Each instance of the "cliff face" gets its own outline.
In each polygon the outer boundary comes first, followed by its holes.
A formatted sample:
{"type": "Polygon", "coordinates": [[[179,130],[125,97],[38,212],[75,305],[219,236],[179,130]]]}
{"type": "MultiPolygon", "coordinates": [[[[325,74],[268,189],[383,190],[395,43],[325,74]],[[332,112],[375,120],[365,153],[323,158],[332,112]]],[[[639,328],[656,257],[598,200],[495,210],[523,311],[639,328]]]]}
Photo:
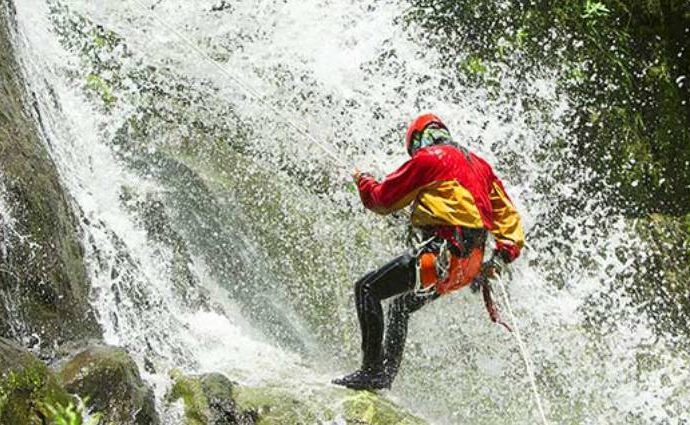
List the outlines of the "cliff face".
{"type": "Polygon", "coordinates": [[[83,251],[79,241],[77,221],[62,187],[55,167],[40,137],[39,117],[32,116],[31,100],[22,83],[21,70],[15,58],[12,40],[13,5],[3,0],[0,4],[0,336],[16,340],[25,345],[38,345],[44,354],[49,355],[52,348],[65,341],[98,337],[100,330],[88,300],[89,285],[83,261],[83,251]]]}

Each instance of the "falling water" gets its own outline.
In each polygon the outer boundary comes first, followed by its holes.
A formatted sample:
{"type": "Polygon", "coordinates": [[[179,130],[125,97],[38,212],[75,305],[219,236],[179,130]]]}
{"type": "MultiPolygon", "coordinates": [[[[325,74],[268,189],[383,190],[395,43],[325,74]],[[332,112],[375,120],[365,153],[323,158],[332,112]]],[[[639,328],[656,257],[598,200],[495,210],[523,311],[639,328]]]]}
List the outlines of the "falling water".
{"type": "MultiPolygon", "coordinates": [[[[445,118],[457,139],[495,164],[523,216],[529,243],[506,286],[535,371],[547,417],[554,423],[679,423],[690,419],[684,408],[689,401],[687,355],[673,351],[625,295],[623,276],[633,263],[618,248],[638,244],[624,217],[605,205],[606,193],[586,201],[577,213],[564,213],[554,204],[560,195],[578,198],[578,182],[560,179],[554,171],[565,154],[555,154],[554,141],[571,137],[560,123],[570,113],[568,100],[559,95],[548,75],[521,85],[507,77],[500,84],[539,101],[538,115],[507,95],[496,98],[484,90],[449,86],[437,52],[420,47],[422,34],[400,24],[406,3],[388,0],[367,5],[343,0],[233,1],[132,0],[115,2],[75,0],[23,0],[15,3],[19,31],[17,44],[50,153],[79,214],[95,306],[108,343],[124,346],[135,356],[156,391],[159,408],[173,424],[177,414],[162,401],[172,367],[197,372],[218,371],[244,383],[279,385],[297,392],[325,386],[329,379],[359,365],[359,338],[351,290],[355,279],[405,248],[405,215],[383,219],[363,210],[347,177],[349,163],[382,176],[406,159],[400,141],[405,123],[420,110],[432,110],[445,118]]],[[[462,292],[440,299],[414,316],[402,371],[389,396],[435,423],[511,424],[536,422],[538,417],[516,341],[501,328],[490,324],[477,295],[462,292]]]]}

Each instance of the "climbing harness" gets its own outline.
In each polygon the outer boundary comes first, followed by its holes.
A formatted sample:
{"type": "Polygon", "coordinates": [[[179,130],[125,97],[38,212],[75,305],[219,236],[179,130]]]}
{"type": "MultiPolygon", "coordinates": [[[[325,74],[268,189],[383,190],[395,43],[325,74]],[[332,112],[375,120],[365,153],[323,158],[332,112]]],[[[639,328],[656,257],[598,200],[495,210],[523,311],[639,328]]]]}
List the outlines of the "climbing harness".
{"type": "MultiPolygon", "coordinates": [[[[453,263],[452,254],[449,248],[448,240],[444,238],[438,249],[438,252],[432,252],[427,249],[428,245],[438,238],[435,235],[430,238],[420,243],[413,247],[412,253],[415,257],[415,279],[414,292],[417,296],[426,297],[439,293],[437,290],[437,286],[448,279],[451,274],[451,266],[458,266],[453,263]]],[[[491,321],[501,325],[510,332],[514,330],[501,318],[499,309],[494,300],[492,293],[492,289],[488,277],[484,275],[483,271],[473,280],[472,285],[477,284],[482,293],[483,300],[491,321]]]]}
{"type": "Polygon", "coordinates": [[[419,296],[424,297],[435,295],[435,289],[434,285],[425,286],[424,283],[422,274],[423,258],[427,259],[430,257],[422,257],[425,254],[424,249],[437,237],[433,236],[412,248],[412,254],[415,258],[415,280],[414,293],[419,296]]]}

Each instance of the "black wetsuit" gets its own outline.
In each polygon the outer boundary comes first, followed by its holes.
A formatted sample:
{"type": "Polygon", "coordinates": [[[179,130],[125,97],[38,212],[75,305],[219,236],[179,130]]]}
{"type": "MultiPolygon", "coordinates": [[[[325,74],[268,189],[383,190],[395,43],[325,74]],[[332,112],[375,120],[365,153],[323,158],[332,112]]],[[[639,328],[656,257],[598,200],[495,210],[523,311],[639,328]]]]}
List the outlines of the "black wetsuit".
{"type": "Polygon", "coordinates": [[[391,380],[395,377],[401,362],[406,338],[409,316],[429,302],[438,298],[439,294],[425,295],[418,295],[413,291],[415,284],[415,271],[416,257],[407,253],[394,259],[379,269],[367,274],[358,281],[355,286],[356,307],[362,335],[362,350],[363,354],[362,369],[379,370],[383,367],[391,380]],[[398,295],[390,305],[388,312],[387,327],[384,345],[382,346],[384,330],[384,317],[381,301],[398,295]]]}
{"type": "MultiPolygon", "coordinates": [[[[397,373],[402,359],[410,314],[439,297],[437,293],[420,295],[414,292],[416,281],[416,257],[410,251],[394,259],[380,268],[365,275],[355,285],[355,297],[357,313],[361,329],[363,358],[362,370],[384,370],[392,383],[397,373]],[[397,296],[389,305],[386,325],[387,330],[384,338],[384,317],[381,301],[397,296]]],[[[457,248],[450,246],[452,254],[464,258],[472,248],[483,248],[486,240],[486,231],[482,229],[464,229],[463,235],[457,238],[461,246],[457,248]]],[[[426,246],[425,250],[437,252],[442,240],[438,238],[426,246]]]]}

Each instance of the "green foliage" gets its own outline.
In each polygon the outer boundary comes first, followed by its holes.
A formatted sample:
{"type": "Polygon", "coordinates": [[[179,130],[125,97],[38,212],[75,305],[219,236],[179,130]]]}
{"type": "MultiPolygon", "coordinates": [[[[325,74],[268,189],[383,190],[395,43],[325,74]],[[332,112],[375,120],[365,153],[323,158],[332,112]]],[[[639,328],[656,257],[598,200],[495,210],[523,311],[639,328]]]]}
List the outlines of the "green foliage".
{"type": "Polygon", "coordinates": [[[47,402],[44,407],[49,416],[49,425],[96,425],[100,422],[102,415],[98,413],[92,414],[90,415],[85,412],[84,404],[86,401],[77,405],[70,401],[66,406],[58,402],[52,404],[47,402]]]}
{"type": "Polygon", "coordinates": [[[464,68],[469,72],[473,74],[477,75],[486,74],[487,70],[486,66],[483,64],[481,59],[477,57],[470,57],[466,62],[464,68]]]}
{"type": "MultiPolygon", "coordinates": [[[[431,47],[437,47],[449,69],[459,70],[456,77],[461,84],[477,84],[489,89],[505,89],[500,86],[487,84],[487,78],[476,78],[487,70],[499,72],[493,79],[500,79],[502,71],[519,78],[550,76],[558,69],[559,91],[565,93],[576,113],[564,120],[572,132],[571,155],[568,161],[562,161],[564,175],[573,175],[580,169],[594,169],[600,175],[584,185],[583,191],[600,192],[607,186],[616,185],[622,189],[611,199],[633,216],[645,215],[650,212],[662,212],[678,215],[690,213],[690,85],[686,83],[690,69],[689,35],[690,27],[690,3],[686,0],[671,0],[660,2],[629,0],[543,0],[510,2],[470,0],[459,2],[452,0],[413,0],[405,21],[425,30],[424,39],[431,47]]],[[[536,111],[546,106],[531,99],[522,99],[525,105],[536,111]]],[[[515,96],[526,96],[516,91],[515,96]]]]}
{"type": "Polygon", "coordinates": [[[600,17],[606,16],[610,14],[610,10],[602,3],[598,1],[590,0],[586,0],[584,7],[584,12],[582,16],[585,19],[596,19],[600,17]]]}
{"type": "Polygon", "coordinates": [[[40,423],[40,418],[51,416],[48,406],[63,405],[70,403],[70,398],[64,390],[58,386],[53,376],[44,364],[31,356],[24,355],[21,361],[21,366],[4,372],[0,378],[0,423],[10,423],[17,425],[40,423]]]}

